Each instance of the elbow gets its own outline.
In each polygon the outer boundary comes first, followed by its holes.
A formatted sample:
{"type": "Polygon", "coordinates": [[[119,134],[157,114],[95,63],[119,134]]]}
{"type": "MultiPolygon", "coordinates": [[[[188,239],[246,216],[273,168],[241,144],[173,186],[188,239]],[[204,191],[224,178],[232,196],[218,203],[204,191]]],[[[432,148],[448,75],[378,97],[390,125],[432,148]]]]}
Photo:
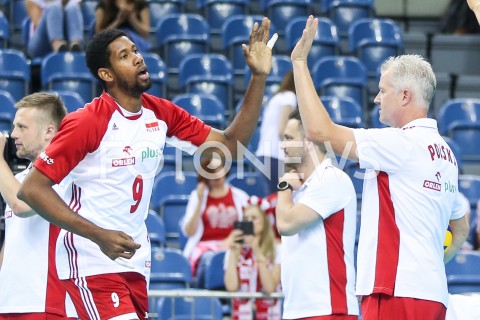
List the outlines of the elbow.
{"type": "Polygon", "coordinates": [[[281,236],[291,236],[295,234],[296,234],[296,230],[295,230],[293,225],[288,223],[284,221],[277,220],[276,222],[278,231],[281,236]]]}
{"type": "Polygon", "coordinates": [[[313,127],[305,127],[305,135],[307,140],[315,142],[322,142],[328,140],[327,136],[324,133],[325,130],[320,129],[322,128],[317,127],[311,128],[313,127]]]}

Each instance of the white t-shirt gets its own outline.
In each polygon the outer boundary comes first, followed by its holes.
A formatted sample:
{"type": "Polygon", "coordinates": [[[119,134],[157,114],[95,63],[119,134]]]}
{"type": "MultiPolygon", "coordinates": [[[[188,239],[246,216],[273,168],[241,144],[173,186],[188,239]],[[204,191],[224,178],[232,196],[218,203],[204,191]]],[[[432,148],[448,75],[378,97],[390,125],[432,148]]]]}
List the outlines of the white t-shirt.
{"type": "MultiPolygon", "coordinates": [[[[17,217],[7,204],[5,212],[5,238],[4,257],[0,272],[0,313],[42,313],[46,312],[65,315],[65,300],[66,292],[56,276],[54,261],[55,239],[59,231],[58,227],[52,225],[40,216],[36,215],[26,218],[17,217]]],[[[32,167],[31,166],[14,176],[21,183],[32,167]]],[[[69,316],[76,316],[72,302],[68,297],[68,309],[74,311],[69,316]]],[[[54,188],[60,195],[63,191],[64,186],[55,185],[54,188]]]]}
{"type": "Polygon", "coordinates": [[[101,251],[97,244],[85,238],[64,230],[60,233],[57,243],[57,271],[61,279],[74,278],[110,273],[127,272],[136,272],[145,276],[148,282],[150,271],[150,245],[144,220],[147,216],[155,176],[160,168],[166,136],[174,136],[181,140],[188,141],[197,146],[204,142],[210,131],[210,127],[169,101],[146,94],[142,94],[142,110],[137,114],[131,114],[124,110],[108,94],[103,93],[101,97],[95,99],[84,107],[66,116],[52,142],[34,164],[37,169],[56,182],[68,175],[73,182],[64,199],[72,210],[102,228],[123,231],[132,237],[136,243],[141,245],[129,262],[134,268],[130,269],[113,261],[101,251]]]}
{"type": "Polygon", "coordinates": [[[400,297],[409,297],[440,302],[447,306],[448,300],[447,285],[443,260],[444,254],[443,243],[449,220],[461,218],[465,213],[458,192],[458,167],[455,157],[448,145],[439,135],[435,119],[424,119],[413,120],[402,128],[366,129],[354,129],[360,167],[367,169],[364,182],[361,218],[361,226],[357,259],[357,295],[369,295],[373,293],[383,293],[400,297]]]}
{"type": "Polygon", "coordinates": [[[358,302],[354,292],[355,281],[354,258],[354,252],[356,225],[356,195],[352,182],[344,172],[332,166],[330,159],[325,159],[315,170],[299,189],[294,192],[294,204],[300,203],[307,206],[316,212],[321,218],[292,236],[282,236],[281,282],[285,297],[283,319],[291,319],[336,314],[358,315],[358,302]]]}
{"type": "Polygon", "coordinates": [[[284,159],[284,155],[283,150],[280,149],[279,124],[283,106],[290,106],[297,109],[297,99],[295,93],[290,91],[285,91],[276,94],[271,97],[267,103],[263,112],[259,138],[259,143],[256,153],[256,157],[263,156],[275,158],[282,160],[284,159]]]}

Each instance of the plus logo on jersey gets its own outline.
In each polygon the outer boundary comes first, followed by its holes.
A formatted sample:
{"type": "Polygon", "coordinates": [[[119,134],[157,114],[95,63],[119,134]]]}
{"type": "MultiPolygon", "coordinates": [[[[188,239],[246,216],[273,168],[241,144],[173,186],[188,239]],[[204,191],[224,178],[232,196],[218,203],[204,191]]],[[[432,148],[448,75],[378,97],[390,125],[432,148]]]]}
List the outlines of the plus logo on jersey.
{"type": "Polygon", "coordinates": [[[159,124],[157,119],[153,118],[149,119],[147,119],[145,120],[145,124],[147,131],[148,132],[152,132],[159,131],[160,129],[159,124]]]}
{"type": "Polygon", "coordinates": [[[135,157],[133,156],[134,157],[130,156],[133,154],[133,149],[129,146],[125,146],[123,149],[123,154],[124,152],[125,156],[124,158],[120,158],[112,159],[112,167],[119,167],[135,165],[135,157]]]}

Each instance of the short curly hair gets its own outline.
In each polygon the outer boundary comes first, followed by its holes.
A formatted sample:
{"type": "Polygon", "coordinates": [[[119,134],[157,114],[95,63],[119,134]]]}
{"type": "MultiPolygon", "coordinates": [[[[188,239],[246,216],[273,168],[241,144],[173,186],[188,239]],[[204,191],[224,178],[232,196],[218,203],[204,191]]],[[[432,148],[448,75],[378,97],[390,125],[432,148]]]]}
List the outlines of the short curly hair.
{"type": "Polygon", "coordinates": [[[92,39],[89,43],[86,49],[86,62],[87,66],[92,74],[94,76],[101,82],[103,87],[106,88],[106,83],[99,77],[98,72],[99,69],[109,67],[111,66],[109,57],[110,57],[111,52],[109,48],[110,43],[120,37],[124,36],[129,38],[128,34],[121,30],[115,29],[106,29],[94,35],[92,39]]]}

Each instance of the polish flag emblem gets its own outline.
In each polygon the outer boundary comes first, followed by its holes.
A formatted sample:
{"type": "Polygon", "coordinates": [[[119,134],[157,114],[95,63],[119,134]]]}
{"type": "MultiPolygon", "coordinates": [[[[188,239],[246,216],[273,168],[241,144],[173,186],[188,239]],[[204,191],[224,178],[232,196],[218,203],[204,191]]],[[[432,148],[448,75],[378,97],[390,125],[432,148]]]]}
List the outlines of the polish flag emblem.
{"type": "Polygon", "coordinates": [[[151,129],[158,128],[159,126],[158,120],[156,119],[147,119],[145,123],[147,129],[151,129]]]}

